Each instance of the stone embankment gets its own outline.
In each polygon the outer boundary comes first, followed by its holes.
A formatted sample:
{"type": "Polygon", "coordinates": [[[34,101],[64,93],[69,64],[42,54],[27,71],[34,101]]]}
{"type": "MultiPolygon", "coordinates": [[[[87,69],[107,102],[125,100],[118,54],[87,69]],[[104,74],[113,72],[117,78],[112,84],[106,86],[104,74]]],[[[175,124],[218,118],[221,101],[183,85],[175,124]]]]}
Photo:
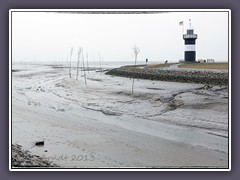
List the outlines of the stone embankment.
{"type": "Polygon", "coordinates": [[[228,84],[228,72],[217,72],[209,70],[205,71],[192,70],[190,71],[167,70],[144,68],[139,68],[131,66],[124,66],[122,67],[109,70],[106,74],[131,78],[142,79],[158,80],[163,81],[185,82],[190,83],[197,83],[215,85],[222,85],[227,86],[228,84]]]}

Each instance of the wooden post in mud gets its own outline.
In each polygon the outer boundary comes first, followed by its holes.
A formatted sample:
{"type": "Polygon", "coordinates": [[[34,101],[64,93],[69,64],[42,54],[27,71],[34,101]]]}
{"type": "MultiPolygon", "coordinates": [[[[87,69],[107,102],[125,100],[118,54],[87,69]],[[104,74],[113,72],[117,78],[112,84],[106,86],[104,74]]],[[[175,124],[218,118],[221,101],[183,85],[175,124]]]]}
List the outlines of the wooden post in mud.
{"type": "Polygon", "coordinates": [[[69,69],[69,75],[71,79],[71,60],[73,52],[73,47],[72,47],[70,52],[70,56],[69,69]]]}
{"type": "Polygon", "coordinates": [[[101,61],[100,53],[98,52],[99,61],[100,65],[100,72],[102,72],[101,61]]]}
{"type": "Polygon", "coordinates": [[[82,50],[82,49],[80,46],[79,48],[77,62],[77,69],[76,80],[78,80],[78,76],[79,72],[78,74],[79,70],[80,58],[80,57],[82,50]]]}
{"type": "Polygon", "coordinates": [[[82,51],[82,55],[83,69],[84,75],[85,85],[87,85],[86,76],[85,67],[84,60],[83,49],[82,51]]]}
{"type": "Polygon", "coordinates": [[[86,53],[87,65],[87,69],[89,74],[89,68],[88,57],[88,53],[86,53]]]}

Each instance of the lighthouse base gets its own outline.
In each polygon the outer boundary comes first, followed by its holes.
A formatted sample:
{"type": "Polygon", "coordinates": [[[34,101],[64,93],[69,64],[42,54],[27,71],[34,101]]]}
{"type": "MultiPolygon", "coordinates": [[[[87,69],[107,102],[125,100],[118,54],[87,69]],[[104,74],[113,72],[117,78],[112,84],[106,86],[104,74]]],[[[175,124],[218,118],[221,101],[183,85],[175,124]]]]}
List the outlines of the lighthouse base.
{"type": "Polygon", "coordinates": [[[185,51],[184,61],[187,62],[195,62],[196,58],[196,51],[185,51]]]}

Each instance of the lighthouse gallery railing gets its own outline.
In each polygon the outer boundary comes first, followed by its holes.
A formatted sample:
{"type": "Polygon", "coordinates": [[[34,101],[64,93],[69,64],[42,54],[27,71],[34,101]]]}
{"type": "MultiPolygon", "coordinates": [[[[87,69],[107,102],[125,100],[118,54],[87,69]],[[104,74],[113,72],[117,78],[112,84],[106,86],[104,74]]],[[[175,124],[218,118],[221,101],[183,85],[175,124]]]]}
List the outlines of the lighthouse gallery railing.
{"type": "Polygon", "coordinates": [[[184,39],[189,38],[197,38],[197,34],[184,34],[183,37],[184,39]]]}

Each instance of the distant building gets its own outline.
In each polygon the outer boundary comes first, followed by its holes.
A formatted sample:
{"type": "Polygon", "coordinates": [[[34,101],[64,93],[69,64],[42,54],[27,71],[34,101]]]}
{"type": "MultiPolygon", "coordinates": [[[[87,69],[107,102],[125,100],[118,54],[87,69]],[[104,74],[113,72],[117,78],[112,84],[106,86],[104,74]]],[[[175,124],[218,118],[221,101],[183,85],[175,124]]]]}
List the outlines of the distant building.
{"type": "Polygon", "coordinates": [[[210,63],[214,63],[214,59],[207,59],[207,62],[210,63]]]}
{"type": "Polygon", "coordinates": [[[202,59],[198,59],[198,62],[201,63],[214,63],[214,59],[206,59],[208,60],[202,59]]]}
{"type": "Polygon", "coordinates": [[[203,59],[198,59],[199,64],[200,63],[204,63],[205,60],[203,59]]]}

